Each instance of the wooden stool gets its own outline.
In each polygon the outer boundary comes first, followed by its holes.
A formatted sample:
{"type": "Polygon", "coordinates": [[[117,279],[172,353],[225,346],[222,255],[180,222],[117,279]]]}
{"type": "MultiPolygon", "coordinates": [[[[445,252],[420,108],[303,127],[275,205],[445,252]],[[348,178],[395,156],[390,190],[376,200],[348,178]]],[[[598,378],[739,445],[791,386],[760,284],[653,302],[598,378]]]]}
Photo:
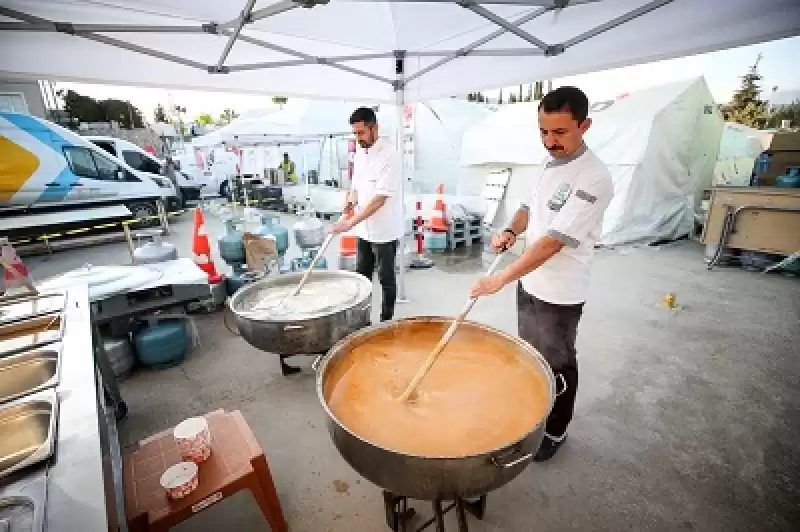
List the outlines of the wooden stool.
{"type": "Polygon", "coordinates": [[[160,433],[141,441],[137,450],[124,458],[124,475],[125,505],[129,532],[164,532],[205,509],[243,489],[249,489],[253,494],[273,532],[287,532],[287,527],[265,455],[239,410],[228,413],[222,410],[217,410],[206,415],[212,438],[212,454],[207,460],[199,465],[199,481],[197,489],[185,498],[174,501],[169,500],[159,482],[161,474],[169,467],[182,460],[171,430],[160,433]]]}

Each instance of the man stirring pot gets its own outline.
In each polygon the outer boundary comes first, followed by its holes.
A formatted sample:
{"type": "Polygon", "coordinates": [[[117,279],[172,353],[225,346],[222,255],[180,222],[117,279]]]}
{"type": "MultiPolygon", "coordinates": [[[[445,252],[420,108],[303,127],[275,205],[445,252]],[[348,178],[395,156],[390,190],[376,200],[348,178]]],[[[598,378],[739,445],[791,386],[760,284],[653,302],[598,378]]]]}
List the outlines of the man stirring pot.
{"type": "Polygon", "coordinates": [[[401,193],[400,159],[393,146],[379,135],[376,114],[371,108],[361,107],[351,114],[350,123],[357,141],[362,149],[355,153],[353,175],[351,187],[346,196],[346,201],[343,211],[345,215],[356,214],[351,218],[337,222],[333,227],[333,233],[338,234],[354,228],[357,235],[356,271],[371,281],[376,268],[382,289],[381,321],[387,321],[393,318],[397,291],[395,268],[395,258],[399,240],[404,236],[403,213],[403,200],[401,193]]]}
{"type": "Polygon", "coordinates": [[[588,114],[588,99],[582,91],[574,87],[560,87],[544,96],[539,105],[538,115],[541,138],[550,155],[542,164],[534,183],[529,205],[523,204],[514,215],[509,227],[493,237],[491,246],[498,251],[512,246],[524,231],[526,248],[523,254],[500,273],[483,278],[470,290],[473,297],[496,293],[510,283],[517,281],[518,335],[532,345],[544,356],[556,377],[556,401],[546,423],[544,440],[533,460],[544,461],[553,457],[566,439],[568,425],[572,419],[578,383],[578,369],[575,345],[577,328],[585,302],[594,247],[601,234],[603,215],[613,195],[612,177],[605,165],[583,142],[583,136],[591,124],[588,114]]]}

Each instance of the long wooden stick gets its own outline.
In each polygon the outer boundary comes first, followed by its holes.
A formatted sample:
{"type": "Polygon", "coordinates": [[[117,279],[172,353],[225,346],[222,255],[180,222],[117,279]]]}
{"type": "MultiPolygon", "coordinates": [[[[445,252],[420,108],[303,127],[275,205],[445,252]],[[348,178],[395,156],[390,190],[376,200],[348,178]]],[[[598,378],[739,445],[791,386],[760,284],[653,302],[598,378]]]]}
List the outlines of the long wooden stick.
{"type": "MultiPolygon", "coordinates": [[[[445,347],[449,342],[476,302],[478,298],[470,298],[461,312],[454,320],[426,360],[424,364],[415,375],[403,393],[399,398],[400,401],[407,401],[411,396],[437,360],[445,347]]],[[[485,276],[491,276],[499,264],[503,254],[499,254],[493,261],[485,276]]]]}
{"type": "MultiPolygon", "coordinates": [[[[320,259],[336,235],[331,232],[327,237],[313,259],[303,276],[300,282],[290,295],[294,296],[298,295],[302,288],[306,283],[319,259],[320,259]]],[[[342,215],[337,222],[344,219],[346,215],[342,215]]]]}

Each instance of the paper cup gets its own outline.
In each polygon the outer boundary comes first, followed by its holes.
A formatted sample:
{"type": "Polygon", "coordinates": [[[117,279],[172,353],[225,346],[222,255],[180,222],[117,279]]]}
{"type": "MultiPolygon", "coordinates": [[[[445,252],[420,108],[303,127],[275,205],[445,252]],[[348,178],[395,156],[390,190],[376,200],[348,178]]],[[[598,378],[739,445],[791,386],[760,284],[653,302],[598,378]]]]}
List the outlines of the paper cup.
{"type": "Polygon", "coordinates": [[[211,436],[207,421],[202,417],[193,417],[185,420],[175,427],[173,434],[177,444],[183,460],[191,461],[198,464],[208,459],[211,454],[211,436]]]}
{"type": "Polygon", "coordinates": [[[198,485],[198,466],[193,462],[180,462],[167,469],[162,475],[160,479],[160,483],[167,493],[168,498],[175,500],[185,497],[194,491],[198,485]]]}

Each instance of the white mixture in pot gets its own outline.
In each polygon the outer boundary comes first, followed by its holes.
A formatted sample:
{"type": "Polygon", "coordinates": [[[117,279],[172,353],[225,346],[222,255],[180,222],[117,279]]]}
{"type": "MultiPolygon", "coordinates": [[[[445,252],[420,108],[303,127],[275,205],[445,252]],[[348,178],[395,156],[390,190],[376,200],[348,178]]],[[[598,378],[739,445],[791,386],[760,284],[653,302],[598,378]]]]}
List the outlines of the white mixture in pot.
{"type": "Polygon", "coordinates": [[[336,312],[349,307],[362,299],[367,295],[369,288],[363,280],[351,278],[331,279],[314,279],[313,274],[298,295],[290,295],[296,287],[294,283],[286,285],[266,287],[246,295],[237,306],[237,311],[253,319],[289,321],[305,319],[336,312]]]}

